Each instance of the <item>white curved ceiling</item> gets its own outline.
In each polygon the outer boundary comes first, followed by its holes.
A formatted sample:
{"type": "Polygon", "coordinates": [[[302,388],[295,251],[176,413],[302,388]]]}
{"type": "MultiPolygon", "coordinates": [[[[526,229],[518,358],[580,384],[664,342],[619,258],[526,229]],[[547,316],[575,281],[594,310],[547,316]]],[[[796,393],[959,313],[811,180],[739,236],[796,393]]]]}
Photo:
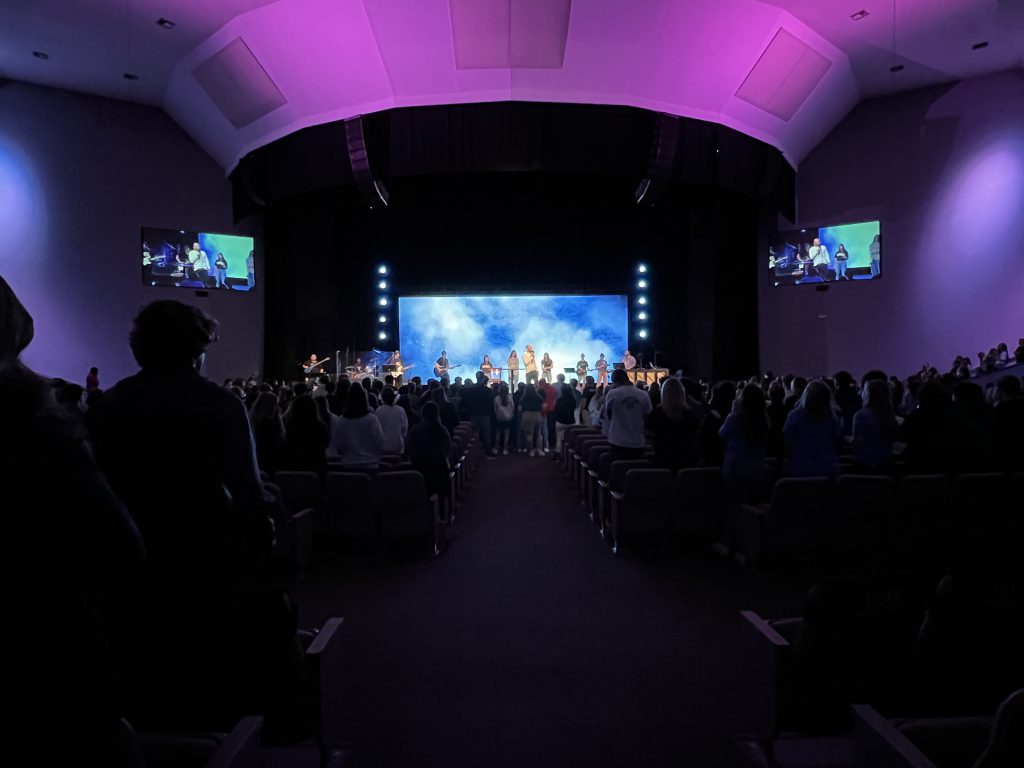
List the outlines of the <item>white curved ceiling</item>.
{"type": "Polygon", "coordinates": [[[160,105],[228,171],[249,151],[303,127],[392,107],[486,101],[521,100],[630,105],[721,123],[777,146],[795,166],[862,98],[1024,65],[1024,0],[613,0],[31,0],[0,0],[0,76],[160,105]],[[236,69],[218,73],[208,64],[202,85],[194,71],[234,42],[223,60],[236,69]],[[154,23],[163,16],[177,25],[168,31],[154,23]],[[869,13],[857,22],[849,16],[862,8],[869,13]],[[244,68],[250,51],[259,66],[244,68]],[[764,67],[747,78],[760,59],[764,67]]]}

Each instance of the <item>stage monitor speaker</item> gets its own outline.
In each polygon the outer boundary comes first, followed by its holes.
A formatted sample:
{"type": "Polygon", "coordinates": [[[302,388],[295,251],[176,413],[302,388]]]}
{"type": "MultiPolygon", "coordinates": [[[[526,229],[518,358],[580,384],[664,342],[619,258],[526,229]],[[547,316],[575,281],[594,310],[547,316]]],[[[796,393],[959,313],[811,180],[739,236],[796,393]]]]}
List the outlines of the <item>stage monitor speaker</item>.
{"type": "Polygon", "coordinates": [[[371,209],[388,206],[389,198],[387,191],[383,183],[373,177],[364,130],[362,115],[344,120],[347,148],[353,178],[358,189],[364,200],[371,209]]]}
{"type": "Polygon", "coordinates": [[[646,175],[641,181],[635,192],[635,197],[638,204],[655,205],[671,183],[681,128],[681,119],[677,116],[661,113],[656,119],[653,130],[652,148],[646,175]]]}

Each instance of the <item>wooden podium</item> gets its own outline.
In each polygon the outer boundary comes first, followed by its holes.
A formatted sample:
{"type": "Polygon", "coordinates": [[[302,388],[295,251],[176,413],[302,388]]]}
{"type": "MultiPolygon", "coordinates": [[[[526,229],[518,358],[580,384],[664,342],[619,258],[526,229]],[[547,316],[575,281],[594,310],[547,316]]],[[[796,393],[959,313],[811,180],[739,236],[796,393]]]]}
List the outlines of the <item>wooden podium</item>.
{"type": "Polygon", "coordinates": [[[670,373],[668,369],[662,368],[635,368],[626,372],[631,382],[635,383],[639,381],[649,385],[660,382],[669,377],[670,373]]]}

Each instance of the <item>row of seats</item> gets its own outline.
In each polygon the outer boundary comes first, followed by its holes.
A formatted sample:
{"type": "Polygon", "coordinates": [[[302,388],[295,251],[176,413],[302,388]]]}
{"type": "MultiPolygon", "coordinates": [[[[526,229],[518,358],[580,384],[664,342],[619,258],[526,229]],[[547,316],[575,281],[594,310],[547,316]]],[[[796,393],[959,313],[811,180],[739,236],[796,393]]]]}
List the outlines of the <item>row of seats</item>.
{"type": "Polygon", "coordinates": [[[315,472],[278,471],[268,486],[280,502],[279,516],[284,520],[286,549],[300,574],[308,565],[312,554],[314,536],[340,537],[357,541],[383,540],[387,542],[418,540],[429,542],[433,552],[438,555],[445,540],[451,535],[460,501],[468,484],[479,467],[480,453],[470,424],[464,422],[455,430],[448,480],[448,492],[443,499],[437,494],[428,494],[424,477],[400,456],[384,456],[376,478],[364,473],[343,471],[330,463],[324,480],[315,472]]]}

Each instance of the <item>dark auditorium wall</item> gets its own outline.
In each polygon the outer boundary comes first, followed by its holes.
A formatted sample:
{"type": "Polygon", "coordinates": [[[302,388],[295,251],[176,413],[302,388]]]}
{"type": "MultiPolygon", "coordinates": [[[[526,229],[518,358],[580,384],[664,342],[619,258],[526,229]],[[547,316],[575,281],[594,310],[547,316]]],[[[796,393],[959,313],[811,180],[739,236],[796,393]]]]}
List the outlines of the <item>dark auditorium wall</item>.
{"type": "MultiPolygon", "coordinates": [[[[140,227],[147,226],[257,235],[254,221],[233,225],[231,187],[221,168],[160,109],[20,83],[0,80],[0,270],[34,316],[36,336],[24,359],[42,373],[83,383],[89,366],[98,365],[104,387],[137,370],[126,340],[133,315],[142,305],[156,299],[172,298],[197,304],[220,320],[220,341],[212,347],[204,370],[214,380],[260,370],[262,354],[263,299],[261,285],[256,293],[198,297],[190,290],[144,287],[141,283],[140,227]]],[[[257,270],[262,270],[262,250],[257,239],[257,270]]]]}
{"type": "Polygon", "coordinates": [[[1024,237],[1024,71],[1016,70],[863,102],[801,163],[797,177],[799,226],[818,225],[878,218],[882,227],[882,280],[831,285],[826,293],[807,286],[771,288],[764,270],[759,284],[761,365],[772,370],[827,374],[845,368],[857,375],[874,366],[904,377],[925,362],[947,371],[957,353],[975,356],[1004,340],[1012,348],[1024,332],[1024,271],[1021,266],[1024,237]]]}

